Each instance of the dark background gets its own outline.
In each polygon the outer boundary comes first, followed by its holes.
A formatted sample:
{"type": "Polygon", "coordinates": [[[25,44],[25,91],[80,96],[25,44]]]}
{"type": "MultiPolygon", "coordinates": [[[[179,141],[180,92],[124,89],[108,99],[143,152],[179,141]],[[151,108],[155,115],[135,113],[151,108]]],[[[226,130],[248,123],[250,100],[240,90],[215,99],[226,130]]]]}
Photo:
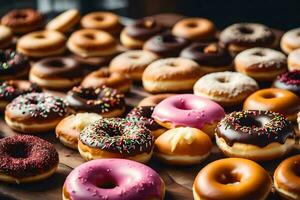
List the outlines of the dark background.
{"type": "Polygon", "coordinates": [[[205,17],[214,21],[219,28],[223,28],[235,22],[259,22],[267,25],[271,27],[286,30],[300,26],[300,0],[247,0],[165,0],[0,0],[0,14],[2,15],[7,11],[13,8],[28,7],[32,7],[37,8],[51,16],[69,8],[78,8],[83,14],[91,11],[100,10],[110,10],[127,17],[136,18],[163,12],[174,12],[190,16],[194,16],[205,17]]]}

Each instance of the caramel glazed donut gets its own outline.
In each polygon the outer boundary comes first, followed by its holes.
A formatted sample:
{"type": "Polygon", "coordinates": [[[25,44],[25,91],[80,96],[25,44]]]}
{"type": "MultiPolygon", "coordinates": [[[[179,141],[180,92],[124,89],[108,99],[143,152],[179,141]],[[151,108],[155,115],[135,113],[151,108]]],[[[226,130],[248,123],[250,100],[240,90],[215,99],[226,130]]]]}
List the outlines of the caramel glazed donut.
{"type": "Polygon", "coordinates": [[[278,113],[267,111],[248,110],[246,111],[242,111],[230,113],[230,114],[220,121],[216,129],[216,142],[221,151],[226,155],[232,157],[239,157],[246,158],[257,161],[266,161],[275,159],[287,154],[292,149],[295,142],[295,135],[293,127],[287,119],[278,113]]]}
{"type": "Polygon", "coordinates": [[[42,14],[35,10],[31,9],[14,9],[3,16],[1,20],[1,24],[10,27],[15,34],[22,34],[34,31],[41,28],[44,24],[44,18],[42,14]]]}
{"type": "Polygon", "coordinates": [[[46,58],[39,61],[35,63],[32,67],[30,71],[29,77],[30,81],[37,83],[39,86],[51,89],[56,89],[60,90],[69,89],[74,86],[79,84],[82,80],[83,68],[79,62],[72,58],[68,57],[52,57],[50,58],[46,58]]]}
{"type": "Polygon", "coordinates": [[[66,50],[65,45],[66,39],[64,35],[62,33],[55,31],[43,30],[45,31],[40,31],[29,33],[23,36],[18,40],[17,45],[17,51],[26,55],[30,57],[38,57],[36,58],[43,57],[52,56],[61,54],[66,50]]]}
{"type": "Polygon", "coordinates": [[[203,73],[197,63],[191,60],[184,58],[169,58],[165,59],[162,59],[155,61],[148,66],[145,70],[142,78],[144,89],[149,92],[153,93],[170,92],[174,92],[191,90],[194,84],[199,78],[203,73]]]}
{"type": "Polygon", "coordinates": [[[87,57],[108,56],[113,55],[118,53],[118,45],[115,39],[108,33],[104,31],[92,29],[84,29],[74,32],[69,38],[67,44],[68,49],[75,54],[80,56],[83,57],[87,57]]]}
{"type": "Polygon", "coordinates": [[[0,139],[0,180],[4,182],[11,183],[28,183],[40,181],[49,177],[54,174],[58,167],[59,161],[59,157],[57,152],[54,146],[50,143],[44,140],[34,136],[24,135],[16,135],[0,139]]]}
{"type": "Polygon", "coordinates": [[[227,158],[215,161],[207,165],[199,172],[194,181],[193,188],[193,195],[195,200],[215,200],[219,199],[236,200],[265,200],[270,192],[272,187],[272,181],[270,176],[266,170],[256,163],[250,160],[239,158],[227,158]]]}
{"type": "Polygon", "coordinates": [[[235,58],[234,62],[236,71],[247,75],[253,78],[258,81],[272,81],[280,74],[286,71],[287,65],[286,56],[282,53],[278,51],[266,48],[252,48],[244,51],[238,54],[235,58]]]}
{"type": "Polygon", "coordinates": [[[30,93],[18,97],[14,99],[11,103],[6,106],[5,115],[5,120],[8,126],[17,131],[25,133],[38,133],[50,131],[55,129],[56,125],[64,118],[67,113],[67,108],[63,100],[55,96],[51,95],[47,93],[30,93]]]}
{"type": "Polygon", "coordinates": [[[251,23],[238,23],[230,26],[223,30],[220,35],[220,43],[228,47],[229,51],[233,53],[234,54],[236,54],[246,49],[254,47],[267,47],[271,48],[275,45],[276,41],[276,38],[274,34],[271,29],[261,24],[251,23]]]}
{"type": "Polygon", "coordinates": [[[153,152],[154,142],[154,137],[151,133],[146,127],[139,123],[132,122],[126,119],[116,118],[105,118],[97,121],[87,126],[80,134],[78,144],[78,149],[81,155],[85,160],[89,160],[103,158],[123,158],[145,163],[149,161],[151,157],[153,152]]]}

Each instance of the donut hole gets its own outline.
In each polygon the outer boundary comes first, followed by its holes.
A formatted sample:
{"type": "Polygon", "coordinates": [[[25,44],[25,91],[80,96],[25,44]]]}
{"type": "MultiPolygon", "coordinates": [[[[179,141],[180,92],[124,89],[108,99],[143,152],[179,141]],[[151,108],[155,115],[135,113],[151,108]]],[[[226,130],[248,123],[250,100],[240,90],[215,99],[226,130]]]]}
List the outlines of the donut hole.
{"type": "Polygon", "coordinates": [[[229,185],[236,184],[240,183],[241,179],[240,175],[236,173],[234,173],[230,171],[222,173],[221,173],[217,179],[219,183],[223,184],[224,185],[229,185]]]}
{"type": "Polygon", "coordinates": [[[238,31],[239,29],[240,33],[245,34],[252,34],[253,33],[253,29],[252,29],[248,27],[242,26],[243,27],[239,27],[238,31]]]}
{"type": "Polygon", "coordinates": [[[26,144],[24,143],[18,143],[14,145],[13,145],[10,147],[8,152],[9,156],[13,157],[14,158],[27,158],[28,156],[28,148],[26,144]]]}
{"type": "Polygon", "coordinates": [[[141,57],[137,55],[129,55],[128,58],[131,59],[139,59],[141,57]]]}
{"type": "Polygon", "coordinates": [[[262,96],[263,98],[268,99],[277,98],[277,95],[274,93],[264,93],[262,96]]]}
{"type": "Polygon", "coordinates": [[[262,127],[262,123],[258,121],[252,117],[248,117],[246,118],[241,118],[239,121],[239,123],[241,126],[254,128],[255,127],[262,127]]]}
{"type": "Polygon", "coordinates": [[[46,37],[43,35],[36,35],[35,38],[38,39],[44,39],[46,37]]]}
{"type": "Polygon", "coordinates": [[[189,28],[196,28],[198,25],[197,24],[193,22],[190,22],[185,25],[189,28]]]}
{"type": "Polygon", "coordinates": [[[300,177],[300,163],[298,162],[294,162],[292,167],[293,169],[294,174],[298,177],[300,177]]]}
{"type": "Polygon", "coordinates": [[[96,184],[97,187],[103,189],[112,189],[118,186],[116,182],[116,181],[111,178],[107,179],[106,180],[96,184]]]}
{"type": "Polygon", "coordinates": [[[97,21],[103,21],[104,19],[104,17],[102,16],[96,16],[94,19],[97,21]]]}
{"type": "Polygon", "coordinates": [[[143,28],[150,29],[154,27],[155,23],[155,21],[150,19],[147,19],[147,21],[146,19],[142,25],[143,28]]]}
{"type": "Polygon", "coordinates": [[[227,79],[224,77],[220,77],[216,79],[218,80],[217,81],[221,83],[228,83],[229,82],[228,79],[227,79]]]}
{"type": "Polygon", "coordinates": [[[24,13],[16,13],[14,16],[14,18],[19,19],[23,19],[27,18],[28,15],[24,13]]]}
{"type": "Polygon", "coordinates": [[[259,51],[255,52],[252,54],[255,56],[262,57],[266,55],[262,52],[260,51],[259,51]]]}
{"type": "Polygon", "coordinates": [[[64,64],[62,61],[58,60],[51,60],[53,61],[49,61],[48,64],[50,66],[56,68],[62,67],[64,64]]]}
{"type": "Polygon", "coordinates": [[[94,34],[85,34],[84,37],[90,40],[95,40],[95,38],[94,34]]]}
{"type": "Polygon", "coordinates": [[[177,63],[171,62],[167,64],[169,67],[177,67],[178,66],[177,63]]]}
{"type": "Polygon", "coordinates": [[[203,51],[205,52],[203,53],[214,53],[218,52],[218,46],[215,44],[211,44],[209,45],[206,47],[205,47],[203,51]]]}
{"type": "Polygon", "coordinates": [[[176,43],[177,41],[175,37],[171,35],[166,35],[168,36],[161,36],[157,38],[159,42],[160,41],[164,43],[176,43]]]}

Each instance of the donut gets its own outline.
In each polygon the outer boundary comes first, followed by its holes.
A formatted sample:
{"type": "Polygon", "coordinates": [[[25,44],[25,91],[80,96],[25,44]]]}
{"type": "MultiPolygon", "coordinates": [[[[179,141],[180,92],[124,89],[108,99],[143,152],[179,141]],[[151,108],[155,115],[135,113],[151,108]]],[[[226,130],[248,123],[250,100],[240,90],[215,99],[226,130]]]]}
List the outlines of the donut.
{"type": "Polygon", "coordinates": [[[67,113],[67,108],[63,100],[58,97],[52,95],[47,93],[30,93],[28,94],[22,95],[14,99],[11,103],[6,106],[5,115],[5,121],[10,128],[19,132],[26,133],[40,133],[49,131],[54,130],[57,124],[64,118],[67,113]]]}
{"type": "Polygon", "coordinates": [[[298,96],[291,92],[287,90],[275,88],[270,88],[266,89],[262,89],[255,92],[248,97],[245,101],[243,106],[243,110],[263,110],[277,112],[285,116],[288,120],[292,121],[296,121],[298,111],[300,110],[300,99],[298,96]]]}
{"type": "Polygon", "coordinates": [[[54,146],[50,143],[44,140],[34,136],[24,135],[16,135],[0,139],[0,180],[4,182],[11,183],[28,183],[37,182],[45,179],[49,177],[54,174],[58,167],[59,161],[59,157],[57,152],[54,146]]]}
{"type": "Polygon", "coordinates": [[[78,55],[74,55],[74,54],[70,56],[79,62],[84,66],[85,73],[90,73],[90,72],[98,70],[100,67],[104,67],[109,65],[110,61],[117,55],[118,55],[119,51],[117,54],[109,56],[105,56],[89,57],[82,57],[78,55]]]}
{"type": "Polygon", "coordinates": [[[136,107],[129,112],[126,117],[129,121],[138,122],[136,123],[141,123],[149,129],[154,137],[157,138],[166,131],[166,129],[158,124],[155,120],[151,117],[154,109],[154,106],[140,106],[136,107]]]}
{"type": "Polygon", "coordinates": [[[288,54],[297,49],[300,48],[300,39],[299,35],[300,31],[300,28],[297,28],[290,30],[285,33],[282,37],[280,43],[281,50],[287,54],[288,54]]]}
{"type": "Polygon", "coordinates": [[[145,70],[143,74],[142,79],[143,85],[145,90],[151,93],[178,92],[191,90],[196,81],[200,78],[203,74],[200,68],[197,63],[189,59],[183,58],[165,58],[167,59],[162,59],[155,61],[148,66],[145,70]]]}
{"type": "Polygon", "coordinates": [[[71,31],[72,28],[79,22],[80,18],[80,14],[78,10],[76,9],[70,9],[60,14],[47,23],[46,27],[46,30],[53,30],[58,31],[64,33],[71,31]]]}
{"type": "Polygon", "coordinates": [[[97,199],[122,200],[132,200],[136,199],[143,200],[160,200],[164,199],[165,185],[159,174],[149,167],[140,163],[123,159],[103,159],[99,160],[95,160],[84,163],[74,169],[68,176],[63,187],[63,200],[79,200],[88,199],[93,200],[97,199]]]}
{"type": "Polygon", "coordinates": [[[152,18],[150,17],[151,18],[145,18],[137,20],[133,23],[125,27],[122,31],[120,36],[120,40],[123,46],[124,46],[129,49],[141,49],[146,41],[152,37],[163,31],[163,27],[159,24],[152,18]]]}
{"type": "Polygon", "coordinates": [[[227,49],[221,46],[216,43],[194,43],[189,46],[181,51],[180,56],[181,57],[193,60],[198,63],[202,70],[205,74],[213,72],[218,72],[232,70],[232,57],[227,49]]]}
{"type": "Polygon", "coordinates": [[[81,83],[82,88],[83,87],[93,87],[95,88],[100,87],[104,85],[118,90],[119,91],[125,93],[129,91],[131,86],[132,82],[130,78],[127,74],[123,74],[119,72],[111,72],[110,73],[109,68],[105,67],[93,72],[92,72],[85,77],[81,83]]]}
{"type": "Polygon", "coordinates": [[[300,50],[298,49],[295,50],[289,53],[287,60],[288,67],[289,71],[298,70],[300,70],[300,50]]]}
{"type": "Polygon", "coordinates": [[[290,157],[281,162],[279,166],[276,169],[274,173],[274,186],[276,190],[283,199],[295,200],[300,199],[300,186],[299,188],[300,183],[300,179],[298,171],[300,164],[300,155],[297,155],[290,157]]]}
{"type": "Polygon", "coordinates": [[[193,195],[195,200],[213,199],[248,200],[265,200],[270,192],[272,187],[272,181],[270,176],[267,171],[258,164],[250,160],[239,158],[225,158],[213,162],[207,165],[199,172],[194,181],[193,188],[193,195]]]}
{"type": "Polygon", "coordinates": [[[220,41],[224,46],[228,47],[229,50],[232,54],[236,54],[240,52],[249,48],[258,47],[273,47],[275,43],[276,39],[275,35],[272,30],[268,27],[264,25],[255,23],[237,23],[232,25],[231,25],[223,30],[220,34],[220,38],[219,36],[220,41]]]}
{"type": "Polygon", "coordinates": [[[112,72],[118,72],[124,74],[128,74],[132,80],[141,80],[144,71],[147,66],[151,63],[159,58],[158,56],[150,52],[141,50],[132,50],[125,52],[117,56],[113,59],[112,60],[109,65],[109,70],[112,72]]]}
{"type": "Polygon", "coordinates": [[[151,52],[154,53],[160,57],[177,57],[182,49],[188,45],[189,41],[185,38],[177,37],[168,32],[168,33],[159,34],[147,40],[143,46],[143,49],[151,52]]]}
{"type": "Polygon", "coordinates": [[[8,80],[10,81],[5,81],[1,83],[0,84],[0,111],[4,111],[7,104],[17,97],[24,94],[35,92],[42,92],[42,90],[37,84],[33,83],[23,80],[8,80]]]}
{"type": "Polygon", "coordinates": [[[22,34],[31,32],[40,29],[44,25],[44,21],[45,21],[44,17],[42,14],[35,10],[30,8],[25,8],[27,9],[16,9],[12,10],[4,15],[1,19],[1,24],[11,28],[14,34],[22,34]]]}
{"type": "Polygon", "coordinates": [[[242,104],[247,97],[254,92],[259,89],[259,87],[255,80],[243,74],[236,72],[232,72],[226,71],[228,72],[217,72],[208,74],[202,77],[195,83],[194,88],[194,95],[201,96],[210,99],[218,103],[223,106],[233,106],[242,104]]]}
{"type": "Polygon", "coordinates": [[[64,53],[65,49],[65,44],[66,40],[65,36],[61,33],[56,31],[45,30],[43,31],[32,32],[25,35],[20,38],[17,43],[17,51],[26,55],[30,57],[34,57],[38,58],[43,57],[58,55],[64,53]]]}
{"type": "Polygon", "coordinates": [[[0,49],[4,49],[8,47],[12,44],[13,40],[13,35],[12,31],[9,27],[2,25],[0,25],[0,49]]]}
{"type": "Polygon", "coordinates": [[[108,33],[104,31],[92,29],[81,29],[83,30],[74,31],[76,32],[72,33],[68,40],[67,45],[68,49],[75,54],[84,57],[108,56],[116,54],[118,50],[118,46],[116,40],[108,33]]]}
{"type": "Polygon", "coordinates": [[[23,78],[27,76],[30,66],[29,60],[28,57],[22,54],[10,49],[6,49],[8,50],[0,50],[0,80],[7,80],[23,78]]]}
{"type": "Polygon", "coordinates": [[[150,16],[152,18],[159,24],[164,28],[167,29],[172,29],[175,24],[179,21],[185,18],[185,16],[175,13],[161,13],[159,14],[158,14],[150,16]]]}
{"type": "Polygon", "coordinates": [[[167,98],[160,102],[155,108],[153,112],[152,116],[157,123],[168,129],[179,127],[189,127],[196,128],[201,130],[213,138],[214,131],[218,123],[225,115],[224,109],[216,103],[206,98],[204,98],[191,94],[182,94],[180,95],[175,95],[167,98]]]}
{"type": "Polygon", "coordinates": [[[125,102],[124,95],[120,93],[115,89],[103,86],[96,88],[86,88],[79,86],[74,88],[68,92],[66,97],[66,101],[71,109],[75,112],[92,112],[101,114],[101,116],[106,117],[115,117],[119,116],[123,114],[125,110],[125,102]]]}
{"type": "Polygon", "coordinates": [[[278,76],[277,77],[275,81],[274,80],[273,85],[276,89],[277,88],[288,90],[294,93],[300,97],[300,70],[294,70],[296,71],[287,72],[282,74],[278,76]]]}
{"type": "Polygon", "coordinates": [[[266,161],[275,159],[287,154],[292,148],[295,142],[294,139],[294,131],[292,125],[286,118],[279,114],[271,111],[255,110],[246,110],[244,111],[232,112],[219,122],[215,133],[217,145],[224,154],[231,157],[238,157],[245,158],[257,161],[266,161]]]}
{"type": "Polygon", "coordinates": [[[124,158],[140,162],[145,163],[149,161],[152,155],[154,143],[154,136],[152,135],[150,130],[146,128],[143,124],[130,121],[128,119],[118,118],[104,118],[90,124],[80,133],[79,138],[78,145],[78,149],[81,155],[85,160],[89,160],[103,158],[124,158]]]}
{"type": "Polygon", "coordinates": [[[33,82],[37,83],[40,86],[48,89],[59,90],[64,90],[69,89],[76,85],[79,85],[82,80],[83,72],[83,68],[81,64],[73,58],[69,57],[52,57],[48,58],[44,58],[33,64],[29,74],[29,79],[33,82]]]}
{"type": "Polygon", "coordinates": [[[215,39],[216,30],[215,26],[212,21],[209,20],[204,18],[185,18],[176,23],[173,28],[172,31],[173,34],[178,37],[182,37],[193,41],[205,41],[213,39],[215,39]]]}
{"type": "Polygon", "coordinates": [[[177,165],[184,165],[199,164],[209,156],[213,145],[208,135],[198,129],[194,128],[186,127],[179,127],[177,128],[171,129],[167,131],[158,137],[155,141],[155,146],[154,153],[157,158],[161,161],[168,164],[177,165]]]}
{"type": "Polygon", "coordinates": [[[143,99],[139,102],[138,107],[143,106],[155,106],[163,100],[171,96],[175,95],[176,94],[166,93],[164,94],[158,94],[149,96],[143,99]]]}
{"type": "Polygon", "coordinates": [[[88,125],[91,123],[96,121],[102,118],[101,115],[94,113],[77,113],[69,116],[60,121],[56,127],[55,132],[57,137],[61,142],[64,145],[70,148],[77,150],[78,148],[78,140],[80,132],[88,125]]]}
{"type": "Polygon", "coordinates": [[[258,81],[272,81],[280,74],[286,71],[287,67],[287,63],[286,56],[282,53],[278,51],[272,49],[264,48],[258,48],[254,48],[248,49],[238,54],[235,58],[234,62],[236,71],[247,75],[253,78],[258,81]]]}
{"type": "Polygon", "coordinates": [[[93,12],[83,16],[83,17],[80,22],[82,27],[86,29],[96,29],[100,30],[105,31],[113,35],[115,35],[119,34],[122,28],[122,24],[120,22],[119,16],[115,15],[114,13],[108,12],[93,12]]]}

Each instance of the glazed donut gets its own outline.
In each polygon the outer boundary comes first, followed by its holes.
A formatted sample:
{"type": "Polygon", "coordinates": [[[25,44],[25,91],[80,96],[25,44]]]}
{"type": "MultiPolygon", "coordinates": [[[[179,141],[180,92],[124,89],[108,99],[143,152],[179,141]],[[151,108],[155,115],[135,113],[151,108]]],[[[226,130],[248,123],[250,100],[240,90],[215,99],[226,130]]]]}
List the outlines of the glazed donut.
{"type": "Polygon", "coordinates": [[[138,20],[124,28],[121,33],[120,38],[121,43],[127,48],[130,49],[141,49],[146,41],[153,36],[163,31],[163,27],[159,24],[152,18],[144,18],[139,20],[138,20]]]}
{"type": "Polygon", "coordinates": [[[240,52],[249,48],[256,47],[273,47],[276,41],[276,39],[275,35],[272,30],[268,27],[264,25],[255,23],[237,23],[230,26],[223,30],[220,34],[220,41],[223,45],[228,47],[229,51],[234,54],[236,54],[240,52]]]}
{"type": "Polygon", "coordinates": [[[53,30],[58,31],[64,33],[68,32],[77,24],[80,19],[80,14],[78,10],[76,9],[71,9],[62,13],[50,21],[48,23],[45,28],[47,29],[45,30],[53,30]]]}
{"type": "Polygon", "coordinates": [[[188,39],[177,37],[168,32],[169,33],[165,33],[154,36],[148,40],[147,40],[143,46],[143,49],[151,52],[154,53],[160,57],[174,57],[178,56],[181,50],[186,47],[189,43],[188,39]]]}
{"type": "Polygon", "coordinates": [[[92,12],[82,17],[81,22],[80,21],[82,27],[88,29],[96,29],[100,30],[105,31],[113,35],[115,35],[119,34],[122,28],[122,25],[118,16],[113,13],[109,12],[92,12]]]}
{"type": "Polygon", "coordinates": [[[68,176],[63,187],[63,200],[78,200],[87,199],[92,200],[106,198],[110,200],[131,200],[135,199],[142,200],[160,200],[164,199],[165,185],[159,174],[149,167],[145,165],[133,161],[122,159],[102,159],[100,160],[95,160],[87,162],[75,168],[68,176]]]}
{"type": "Polygon", "coordinates": [[[264,161],[276,159],[285,155],[292,149],[295,142],[294,139],[295,134],[292,125],[286,118],[279,114],[271,111],[253,110],[246,110],[244,111],[232,112],[219,122],[215,133],[217,145],[224,154],[231,157],[237,157],[246,158],[257,161],[264,161]]]}
{"type": "Polygon", "coordinates": [[[10,27],[15,34],[22,34],[31,32],[40,29],[44,24],[44,16],[36,10],[28,8],[29,9],[15,9],[9,12],[5,15],[3,16],[1,20],[1,24],[10,27]]]}
{"type": "Polygon", "coordinates": [[[298,171],[300,164],[300,155],[296,155],[288,158],[281,162],[280,164],[277,168],[274,173],[274,186],[276,190],[280,195],[283,199],[296,200],[300,199],[300,186],[299,188],[300,183],[300,179],[298,171]]]}
{"type": "Polygon", "coordinates": [[[108,33],[103,31],[92,29],[83,29],[75,32],[69,37],[67,44],[68,49],[75,54],[76,54],[82,57],[87,57],[108,56],[113,55],[117,53],[118,51],[118,46],[116,40],[108,33]]]}
{"type": "Polygon", "coordinates": [[[126,119],[118,118],[105,118],[97,121],[89,125],[80,133],[79,138],[78,145],[78,149],[81,155],[85,160],[89,160],[103,158],[124,158],[140,162],[145,163],[149,161],[152,155],[154,143],[154,137],[151,133],[151,131],[141,124],[132,122],[126,119]]]}
{"type": "Polygon", "coordinates": [[[125,93],[129,91],[131,86],[132,81],[128,75],[117,72],[110,72],[108,68],[106,67],[105,67],[93,72],[92,72],[85,77],[81,83],[82,88],[83,87],[91,87],[95,88],[103,86],[103,85],[116,89],[121,92],[125,93]]]}
{"type": "Polygon", "coordinates": [[[51,56],[58,55],[64,53],[65,49],[65,45],[66,39],[64,35],[62,33],[55,31],[43,30],[45,31],[40,31],[29,33],[23,36],[18,40],[17,45],[17,51],[31,57],[38,57],[36,58],[51,56]]]}
{"type": "Polygon", "coordinates": [[[169,97],[162,101],[156,106],[152,115],[156,122],[166,128],[171,129],[177,127],[189,127],[196,128],[201,130],[210,136],[213,137],[214,132],[218,122],[222,119],[225,115],[224,109],[219,105],[211,100],[194,95],[190,94],[184,94],[180,95],[176,95],[169,97]]]}
{"type": "Polygon", "coordinates": [[[138,107],[143,106],[155,106],[163,100],[171,96],[175,95],[176,94],[166,93],[164,94],[158,94],[149,96],[143,99],[139,102],[138,107]]]}
{"type": "Polygon", "coordinates": [[[15,51],[10,49],[6,49],[8,50],[0,50],[0,80],[8,80],[15,79],[24,78],[27,76],[30,66],[29,60],[26,56],[15,51]]]}
{"type": "Polygon", "coordinates": [[[274,82],[273,85],[276,89],[277,88],[288,90],[294,93],[300,97],[300,70],[294,70],[296,71],[287,72],[280,75],[277,78],[274,82]]]}
{"type": "Polygon", "coordinates": [[[0,139],[0,158],[1,162],[0,167],[0,180],[4,182],[13,183],[28,183],[40,181],[45,179],[51,176],[55,172],[58,167],[59,161],[59,157],[57,152],[54,146],[50,143],[44,140],[34,136],[24,135],[16,135],[0,139]]]}
{"type": "Polygon", "coordinates": [[[270,175],[261,166],[254,162],[250,160],[239,158],[228,158],[224,159],[221,159],[213,162],[204,167],[198,174],[195,179],[193,186],[193,194],[195,200],[217,199],[244,200],[265,200],[271,190],[272,186],[272,181],[270,175]]]}
{"type": "Polygon", "coordinates": [[[196,61],[204,72],[205,74],[214,72],[218,72],[232,70],[232,57],[227,49],[222,47],[216,43],[193,43],[182,51],[180,54],[180,57],[187,58],[196,61]]]}
{"type": "Polygon", "coordinates": [[[238,54],[235,58],[234,62],[236,71],[247,75],[253,78],[258,81],[272,81],[280,74],[286,71],[287,65],[286,56],[282,53],[278,51],[272,49],[264,48],[252,48],[244,51],[238,54]]]}
{"type": "Polygon", "coordinates": [[[74,59],[69,57],[53,57],[49,58],[45,58],[33,64],[33,65],[30,71],[29,76],[30,81],[37,83],[39,86],[50,89],[62,90],[69,89],[78,84],[82,81],[83,69],[82,65],[74,59]]]}
{"type": "Polygon", "coordinates": [[[13,38],[13,34],[10,28],[6,26],[2,25],[0,25],[0,49],[4,49],[8,47],[12,44],[13,38]]]}
{"type": "Polygon", "coordinates": [[[297,49],[289,53],[287,61],[288,65],[288,67],[289,71],[298,70],[300,70],[300,49],[297,49]]]}
{"type": "Polygon", "coordinates": [[[193,41],[205,41],[213,39],[215,39],[216,30],[215,26],[212,21],[209,20],[204,18],[185,18],[176,23],[173,28],[172,31],[173,34],[178,37],[182,37],[193,41]]]}
{"type": "Polygon", "coordinates": [[[162,59],[155,61],[148,66],[145,70],[143,74],[142,79],[143,85],[145,90],[152,93],[175,92],[191,90],[196,81],[203,75],[201,69],[196,62],[185,58],[165,58],[167,59],[162,59]]]}
{"type": "Polygon", "coordinates": [[[159,24],[163,26],[163,28],[168,29],[172,29],[175,24],[181,20],[185,18],[185,16],[175,13],[162,13],[158,14],[150,16],[152,18],[159,24]]]}
{"type": "Polygon", "coordinates": [[[103,86],[96,88],[86,88],[79,86],[80,87],[75,87],[67,93],[66,100],[70,108],[75,112],[92,112],[101,114],[104,117],[115,117],[119,116],[123,114],[125,110],[125,102],[124,95],[120,93],[115,89],[110,88],[105,86],[103,86]]]}
{"type": "Polygon", "coordinates": [[[145,69],[149,64],[158,59],[158,56],[150,52],[141,50],[132,50],[123,53],[117,56],[110,62],[109,69],[112,72],[118,72],[123,74],[127,74],[134,80],[141,80],[142,76],[143,73],[145,69]]]}
{"type": "Polygon", "coordinates": [[[243,110],[263,110],[277,112],[285,116],[288,120],[292,121],[296,121],[298,111],[300,110],[300,99],[298,96],[291,92],[287,90],[275,88],[270,88],[266,89],[262,89],[257,91],[249,96],[245,101],[243,106],[243,110]]]}
{"type": "Polygon", "coordinates": [[[1,83],[0,84],[0,111],[4,111],[7,104],[17,97],[24,94],[35,92],[42,92],[42,90],[37,84],[33,83],[23,80],[8,80],[10,81],[5,81],[1,83]]]}
{"type": "Polygon", "coordinates": [[[151,117],[154,109],[154,106],[138,106],[140,107],[136,107],[129,112],[126,117],[129,121],[138,122],[136,123],[141,123],[149,129],[154,137],[155,138],[157,138],[166,131],[166,128],[165,128],[161,126],[151,117]]]}
{"type": "Polygon", "coordinates": [[[201,96],[210,99],[224,106],[231,106],[238,105],[242,104],[247,97],[254,92],[259,89],[259,87],[255,80],[243,74],[236,72],[232,72],[226,71],[228,72],[217,72],[208,74],[202,77],[198,80],[194,86],[194,95],[201,96]]]}
{"type": "Polygon", "coordinates": [[[299,35],[300,31],[300,28],[297,28],[290,30],[285,33],[282,37],[280,42],[280,46],[283,52],[286,52],[284,53],[288,54],[297,49],[300,48],[300,39],[299,35]]]}
{"type": "Polygon", "coordinates": [[[70,148],[78,150],[78,140],[80,132],[88,125],[91,123],[96,121],[102,118],[101,115],[94,113],[76,113],[78,114],[73,114],[67,117],[60,121],[55,130],[57,138],[61,141],[61,143],[70,148]]]}
{"type": "Polygon", "coordinates": [[[211,141],[209,136],[203,132],[195,128],[183,127],[171,129],[164,133],[155,140],[155,146],[154,153],[157,158],[161,161],[168,164],[177,165],[184,165],[199,164],[208,157],[211,151],[213,145],[211,141]]]}
{"type": "Polygon", "coordinates": [[[6,106],[5,115],[5,120],[8,126],[14,130],[24,133],[38,133],[50,131],[55,129],[56,125],[64,118],[67,113],[67,109],[65,104],[63,100],[58,97],[51,95],[47,93],[30,93],[18,97],[14,99],[11,103],[6,106]]]}

